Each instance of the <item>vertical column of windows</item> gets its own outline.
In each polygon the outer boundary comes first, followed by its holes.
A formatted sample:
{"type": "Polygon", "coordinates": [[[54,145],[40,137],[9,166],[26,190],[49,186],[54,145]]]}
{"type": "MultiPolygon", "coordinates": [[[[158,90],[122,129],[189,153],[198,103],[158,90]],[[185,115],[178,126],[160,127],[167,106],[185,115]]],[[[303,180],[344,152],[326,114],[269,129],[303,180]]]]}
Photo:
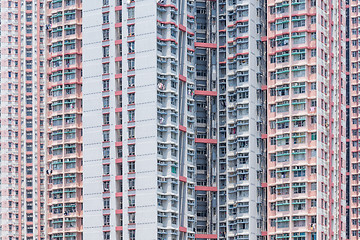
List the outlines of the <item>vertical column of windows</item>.
{"type": "Polygon", "coordinates": [[[80,1],[70,0],[63,1],[51,1],[47,3],[48,12],[46,29],[48,36],[48,75],[47,90],[48,88],[48,149],[48,179],[49,199],[48,210],[51,217],[48,218],[49,237],[53,239],[61,238],[65,237],[69,239],[82,239],[82,199],[82,127],[81,123],[82,107],[82,97],[81,88],[82,84],[81,61],[81,5],[80,1]]]}
{"type": "MultiPolygon", "coordinates": [[[[269,139],[268,150],[269,159],[268,163],[269,205],[270,205],[268,230],[271,234],[278,228],[289,232],[284,234],[270,235],[270,239],[289,236],[313,237],[316,221],[316,217],[305,214],[315,214],[316,199],[305,197],[316,194],[316,167],[316,149],[310,149],[317,146],[316,109],[317,105],[316,96],[316,80],[315,76],[316,62],[316,13],[313,2],[298,1],[274,3],[270,1],[268,5],[269,12],[268,17],[269,22],[268,43],[269,74],[268,83],[268,116],[270,124],[268,130],[269,139]],[[311,226],[312,233],[306,233],[307,226],[311,226]]],[[[327,54],[323,52],[323,57],[328,58],[327,54]]]]}

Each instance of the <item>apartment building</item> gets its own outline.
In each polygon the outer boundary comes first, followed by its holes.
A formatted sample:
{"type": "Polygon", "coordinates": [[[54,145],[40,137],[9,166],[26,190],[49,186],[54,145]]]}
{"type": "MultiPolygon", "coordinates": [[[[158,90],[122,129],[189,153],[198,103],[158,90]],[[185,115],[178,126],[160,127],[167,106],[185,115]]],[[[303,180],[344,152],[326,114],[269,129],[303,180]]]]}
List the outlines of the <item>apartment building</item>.
{"type": "Polygon", "coordinates": [[[268,0],[267,5],[267,19],[268,23],[267,42],[267,59],[268,67],[267,82],[268,142],[267,155],[268,223],[267,234],[269,239],[346,239],[346,134],[346,50],[345,46],[346,18],[344,1],[318,1],[308,0],[276,1],[268,0]]]}
{"type": "Polygon", "coordinates": [[[266,83],[266,70],[264,46],[260,36],[265,35],[265,1],[187,1],[181,0],[139,1],[103,1],[83,2],[83,73],[84,195],[84,239],[262,239],[266,233],[266,198],[265,183],[266,111],[264,87],[266,83]]]}
{"type": "Polygon", "coordinates": [[[47,37],[46,58],[47,70],[46,74],[47,80],[46,88],[47,100],[46,128],[47,152],[46,164],[47,168],[47,232],[47,239],[58,240],[82,240],[82,234],[82,110],[82,13],[82,0],[51,0],[46,2],[46,30],[47,37]]]}
{"type": "Polygon", "coordinates": [[[45,166],[43,162],[45,158],[44,120],[45,110],[45,60],[44,53],[45,49],[44,18],[44,1],[40,0],[34,1],[27,1],[0,1],[1,7],[0,11],[1,17],[1,48],[0,52],[1,70],[1,99],[0,103],[1,109],[1,147],[0,154],[1,160],[0,211],[1,215],[0,226],[0,238],[5,240],[26,239],[45,239],[45,189],[44,185],[45,177],[45,166]]]}
{"type": "Polygon", "coordinates": [[[348,182],[349,180],[348,203],[349,203],[348,216],[348,227],[349,239],[359,239],[360,237],[359,225],[360,221],[359,216],[360,209],[359,208],[360,199],[358,195],[360,190],[359,187],[359,133],[359,82],[358,84],[359,70],[358,62],[359,60],[359,52],[358,50],[359,46],[358,25],[359,3],[354,1],[349,1],[348,24],[348,47],[349,51],[348,55],[347,70],[349,73],[347,77],[349,98],[348,101],[349,106],[348,113],[348,132],[349,136],[348,149],[348,171],[350,172],[348,182]]]}
{"type": "Polygon", "coordinates": [[[346,27],[346,2],[305,0],[280,1],[191,1],[187,0],[123,1],[38,0],[34,1],[21,0],[1,2],[1,168],[1,239],[8,239],[155,239],[295,239],[359,239],[358,201],[358,99],[357,2],[349,2],[349,23],[346,27]],[[84,160],[84,193],[83,188],[83,156],[84,160]],[[346,52],[346,37],[350,51],[346,52]]]}

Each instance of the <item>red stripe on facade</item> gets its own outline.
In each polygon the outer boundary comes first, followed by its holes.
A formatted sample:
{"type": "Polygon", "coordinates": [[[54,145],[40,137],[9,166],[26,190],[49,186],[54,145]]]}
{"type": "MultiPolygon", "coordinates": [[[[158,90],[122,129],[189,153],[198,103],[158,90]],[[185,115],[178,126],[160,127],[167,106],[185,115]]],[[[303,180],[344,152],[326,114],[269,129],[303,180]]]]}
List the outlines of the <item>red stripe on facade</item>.
{"type": "Polygon", "coordinates": [[[199,138],[195,138],[195,142],[198,143],[206,143],[213,144],[217,144],[217,139],[211,139],[199,138]]]}
{"type": "Polygon", "coordinates": [[[215,91],[204,91],[196,90],[194,91],[195,95],[211,96],[217,96],[217,92],[215,91]]]}
{"type": "Polygon", "coordinates": [[[198,191],[211,191],[215,192],[217,191],[217,187],[203,186],[195,186],[195,190],[198,191]]]}

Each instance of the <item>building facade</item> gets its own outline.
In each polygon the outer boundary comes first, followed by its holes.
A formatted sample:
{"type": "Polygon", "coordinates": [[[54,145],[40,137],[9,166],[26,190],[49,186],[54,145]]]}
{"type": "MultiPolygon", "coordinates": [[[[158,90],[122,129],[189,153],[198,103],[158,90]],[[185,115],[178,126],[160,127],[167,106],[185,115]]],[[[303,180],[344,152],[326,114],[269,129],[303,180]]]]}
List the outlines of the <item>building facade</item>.
{"type": "Polygon", "coordinates": [[[44,162],[45,156],[45,72],[45,43],[46,37],[44,33],[45,20],[44,1],[39,0],[35,1],[1,1],[1,20],[1,48],[0,52],[1,70],[1,99],[0,103],[1,109],[1,159],[0,163],[1,169],[0,201],[1,207],[0,238],[8,240],[23,239],[45,239],[45,200],[46,196],[45,187],[45,166],[44,162]]]}
{"type": "Polygon", "coordinates": [[[103,1],[83,3],[83,62],[84,78],[83,91],[84,109],[83,114],[84,148],[84,239],[262,239],[266,228],[266,194],[263,182],[265,182],[266,114],[265,96],[263,87],[266,83],[265,48],[260,36],[265,35],[265,2],[235,1],[185,1],[181,0],[157,1],[103,1]]]}
{"type": "Polygon", "coordinates": [[[348,223],[349,239],[360,239],[359,222],[360,224],[359,215],[359,206],[360,200],[358,195],[360,190],[359,187],[359,119],[359,86],[358,82],[359,76],[359,67],[358,63],[359,59],[359,54],[358,50],[359,46],[358,24],[359,4],[354,1],[349,1],[348,35],[348,45],[349,51],[348,55],[347,70],[349,72],[348,79],[348,87],[349,97],[348,101],[349,107],[348,112],[349,122],[348,120],[349,136],[348,156],[349,162],[348,169],[350,173],[349,176],[349,186],[348,199],[349,203],[348,216],[349,216],[348,223]]]}
{"type": "Polygon", "coordinates": [[[46,122],[47,156],[46,160],[47,170],[47,239],[60,240],[82,240],[82,120],[82,11],[82,0],[52,0],[46,2],[46,29],[47,39],[46,58],[47,70],[46,75],[47,79],[46,90],[47,98],[46,102],[47,107],[46,122]]]}
{"type": "Polygon", "coordinates": [[[268,202],[267,206],[268,224],[267,233],[269,239],[346,239],[346,130],[346,47],[345,43],[346,25],[345,3],[341,1],[274,1],[268,0],[267,60],[268,66],[267,85],[268,139],[267,168],[268,202]]]}
{"type": "Polygon", "coordinates": [[[152,1],[127,1],[35,0],[1,1],[1,152],[0,237],[7,240],[26,239],[78,240],[83,239],[209,239],[250,240],[359,239],[358,159],[358,75],[357,2],[304,0],[280,1],[221,0],[217,1],[164,0],[152,1]]]}

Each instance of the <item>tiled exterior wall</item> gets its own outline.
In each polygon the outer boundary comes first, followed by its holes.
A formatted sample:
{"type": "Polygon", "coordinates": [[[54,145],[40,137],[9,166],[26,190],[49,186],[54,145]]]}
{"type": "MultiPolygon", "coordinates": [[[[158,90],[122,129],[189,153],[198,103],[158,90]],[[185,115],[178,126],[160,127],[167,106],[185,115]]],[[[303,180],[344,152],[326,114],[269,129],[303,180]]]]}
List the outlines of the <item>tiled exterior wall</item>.
{"type": "Polygon", "coordinates": [[[45,58],[44,54],[45,46],[45,35],[43,31],[44,23],[44,0],[36,1],[1,1],[1,49],[0,53],[1,71],[1,165],[1,198],[1,220],[0,235],[1,239],[45,239],[44,231],[45,227],[45,188],[43,184],[45,180],[44,163],[45,150],[44,127],[45,121],[44,117],[45,113],[45,58]]]}
{"type": "Polygon", "coordinates": [[[84,206],[84,238],[108,239],[112,238],[135,239],[248,239],[261,238],[265,231],[265,194],[262,182],[266,182],[265,164],[265,97],[262,88],[266,83],[265,75],[264,47],[260,37],[265,34],[264,11],[258,10],[266,3],[233,2],[173,1],[144,2],[128,1],[83,3],[84,27],[84,84],[83,88],[84,104],[84,198],[88,200],[84,206]]]}
{"type": "Polygon", "coordinates": [[[267,102],[268,110],[268,166],[268,239],[345,239],[346,190],[345,183],[346,116],[345,89],[346,83],[345,70],[345,4],[340,1],[274,1],[268,0],[268,32],[267,36],[268,54],[268,97],[267,102]]]}
{"type": "Polygon", "coordinates": [[[54,0],[46,2],[47,63],[47,83],[46,87],[47,99],[47,133],[45,137],[47,141],[47,211],[47,239],[59,240],[64,239],[74,239],[78,240],[82,239],[82,206],[83,202],[82,193],[82,49],[82,2],[78,0],[54,0]]]}

